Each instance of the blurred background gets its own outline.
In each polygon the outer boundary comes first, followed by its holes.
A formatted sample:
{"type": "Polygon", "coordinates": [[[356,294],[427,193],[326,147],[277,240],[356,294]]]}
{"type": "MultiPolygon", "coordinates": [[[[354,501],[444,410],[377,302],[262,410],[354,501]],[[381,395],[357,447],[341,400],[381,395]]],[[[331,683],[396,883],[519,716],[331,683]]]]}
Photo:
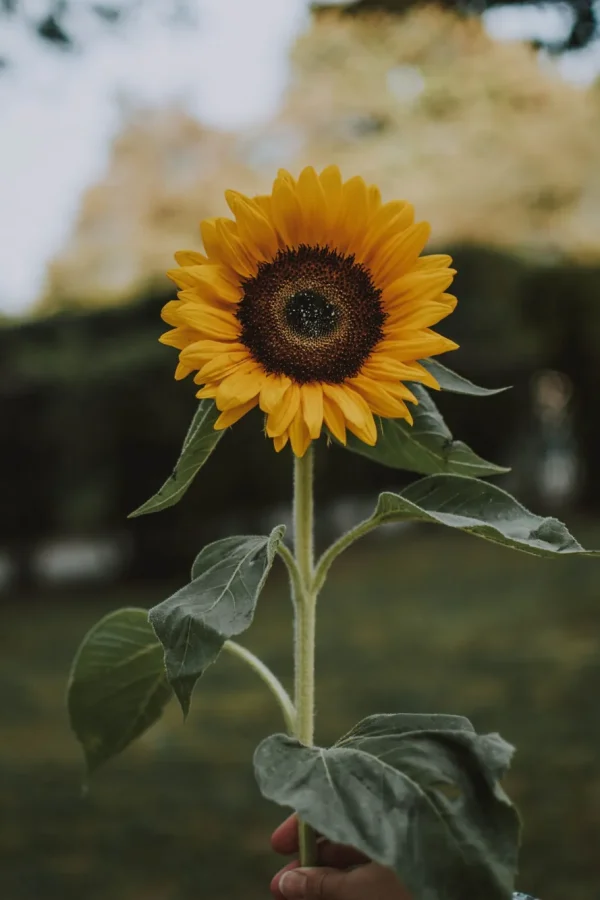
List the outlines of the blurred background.
{"type": "MultiPolygon", "coordinates": [[[[157,489],[171,469],[195,406],[193,384],[173,381],[174,351],[158,344],[160,307],[174,292],[164,275],[177,248],[201,249],[198,221],[226,211],[222,191],[264,192],[278,169],[339,163],[346,178],[358,172],[381,186],[385,198],[409,198],[433,227],[431,250],[454,254],[460,303],[444,330],[461,345],[448,364],[480,384],[515,388],[488,400],[443,396],[438,401],[454,433],[486,458],[513,467],[502,483],[537,512],[565,518],[582,544],[600,547],[600,414],[600,53],[594,4],[415,3],[410,0],[371,0],[316,7],[303,0],[38,0],[1,0],[0,9],[0,617],[0,894],[4,900],[264,900],[276,862],[267,836],[282,814],[259,797],[250,764],[258,739],[281,728],[273,702],[235,660],[221,659],[200,684],[185,728],[173,703],[158,726],[102,771],[82,798],[80,752],[66,721],[64,694],[70,661],[84,632],[106,611],[124,605],[151,606],[185,582],[195,552],[208,541],[289,521],[290,457],[275,456],[252,415],[229,433],[181,503],[167,512],[128,521],[126,515],[157,489]]],[[[318,740],[331,742],[362,716],[375,711],[455,712],[469,716],[479,730],[498,730],[519,749],[507,787],[523,811],[525,831],[519,887],[547,900],[590,900],[598,894],[600,829],[600,570],[588,560],[540,561],[462,536],[422,527],[374,535],[337,563],[322,600],[318,654],[318,740]]],[[[318,542],[327,541],[371,509],[377,489],[403,487],[405,475],[322,445],[317,458],[318,542]]],[[[290,684],[291,616],[284,573],[277,564],[262,598],[248,641],[290,684]]]]}

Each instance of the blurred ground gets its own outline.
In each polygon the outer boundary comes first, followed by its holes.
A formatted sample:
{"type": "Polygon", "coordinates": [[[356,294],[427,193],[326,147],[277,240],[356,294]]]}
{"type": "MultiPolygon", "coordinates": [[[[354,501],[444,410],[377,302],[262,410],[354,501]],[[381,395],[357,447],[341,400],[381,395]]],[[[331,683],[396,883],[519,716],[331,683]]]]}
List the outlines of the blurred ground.
{"type": "MultiPolygon", "coordinates": [[[[594,563],[576,559],[549,562],[506,551],[475,539],[420,528],[370,539],[338,561],[321,602],[318,662],[318,741],[332,741],[359,718],[373,711],[429,711],[467,714],[479,730],[498,730],[519,748],[507,786],[523,813],[526,828],[519,885],[546,900],[590,900],[600,879],[600,774],[597,763],[600,722],[596,709],[600,683],[600,634],[597,629],[598,577],[594,563]]],[[[171,586],[158,586],[109,597],[71,596],[60,601],[33,596],[0,610],[0,794],[3,798],[0,825],[0,895],[7,900],[207,900],[266,900],[268,879],[279,864],[269,850],[268,835],[283,813],[260,798],[251,773],[252,751],[261,737],[280,729],[277,712],[261,685],[229,658],[220,659],[197,689],[189,722],[184,728],[174,703],[149,735],[98,774],[86,799],[80,796],[80,758],[66,721],[64,702],[66,672],[81,636],[106,610],[122,605],[148,605],[165,597],[171,586]]],[[[265,591],[247,644],[285,675],[290,656],[290,611],[282,566],[277,566],[265,591]]],[[[600,526],[581,526],[573,531],[587,546],[600,546],[600,526]]]]}

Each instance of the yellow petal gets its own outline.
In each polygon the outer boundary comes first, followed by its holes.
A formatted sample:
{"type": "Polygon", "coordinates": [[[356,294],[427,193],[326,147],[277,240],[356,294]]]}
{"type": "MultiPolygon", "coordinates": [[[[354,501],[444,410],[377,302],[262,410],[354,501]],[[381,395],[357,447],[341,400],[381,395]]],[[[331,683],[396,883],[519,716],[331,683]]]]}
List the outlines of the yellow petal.
{"type": "Polygon", "coordinates": [[[208,262],[208,258],[203,254],[195,251],[182,250],[175,252],[174,257],[180,267],[195,265],[201,265],[208,262]]]}
{"type": "Polygon", "coordinates": [[[236,237],[237,231],[236,224],[225,218],[214,218],[205,220],[201,224],[201,233],[205,249],[212,263],[219,262],[243,277],[252,277],[256,272],[256,265],[251,263],[236,237]]]}
{"type": "MultiPolygon", "coordinates": [[[[190,304],[196,306],[207,307],[213,310],[220,310],[230,315],[237,316],[237,311],[230,302],[222,300],[206,291],[202,291],[198,288],[188,288],[179,291],[177,295],[181,303],[181,310],[185,304],[190,304]]],[[[180,317],[183,323],[184,318],[180,317]]]]}
{"type": "Polygon", "coordinates": [[[175,375],[175,380],[181,380],[188,376],[193,370],[179,362],[176,368],[175,375]]]}
{"type": "Polygon", "coordinates": [[[337,221],[341,208],[342,200],[342,179],[338,166],[332,165],[325,168],[321,173],[319,177],[325,195],[327,215],[327,227],[328,233],[337,221]]]}
{"type": "Polygon", "coordinates": [[[447,293],[443,293],[440,298],[440,302],[442,302],[447,305],[450,311],[452,311],[455,309],[458,302],[456,296],[447,293]]]}
{"type": "Polygon", "coordinates": [[[361,246],[357,250],[357,259],[369,264],[382,247],[392,238],[400,234],[414,222],[414,209],[411,204],[399,201],[393,201],[382,205],[370,223],[361,246]]]}
{"type": "Polygon", "coordinates": [[[224,342],[219,340],[207,339],[197,339],[185,349],[186,355],[189,355],[189,364],[193,365],[197,358],[201,366],[210,359],[225,352],[235,352],[247,349],[245,345],[239,342],[224,342]]]}
{"type": "Polygon", "coordinates": [[[367,208],[369,219],[373,217],[381,206],[381,193],[379,189],[376,185],[370,185],[367,189],[367,208]]]}
{"type": "Polygon", "coordinates": [[[219,385],[211,384],[209,385],[205,385],[203,388],[196,392],[196,397],[199,399],[214,399],[219,385]]]}
{"type": "Polygon", "coordinates": [[[408,400],[415,405],[419,405],[419,401],[409,389],[406,385],[400,382],[394,383],[386,383],[385,386],[386,392],[396,399],[403,401],[408,400]]]}
{"type": "Polygon", "coordinates": [[[208,265],[188,267],[184,270],[190,281],[189,287],[198,292],[200,296],[207,296],[231,303],[238,303],[243,293],[239,280],[235,284],[228,275],[229,270],[222,265],[208,265]]]}
{"type": "Polygon", "coordinates": [[[410,365],[395,358],[394,354],[397,349],[396,345],[386,341],[379,345],[378,349],[368,360],[363,366],[360,373],[374,380],[385,380],[404,379],[408,380],[413,371],[414,362],[410,365]]]}
{"type": "Polygon", "coordinates": [[[203,337],[227,341],[236,341],[241,331],[240,323],[230,312],[200,301],[196,304],[188,303],[183,304],[181,308],[181,317],[186,324],[202,333],[203,337]]]}
{"type": "Polygon", "coordinates": [[[372,413],[363,397],[351,388],[344,384],[338,385],[323,384],[323,393],[331,400],[337,403],[345,418],[349,429],[361,440],[370,445],[375,445],[377,438],[377,432],[372,413]]]}
{"type": "Polygon", "coordinates": [[[325,195],[322,185],[313,166],[308,166],[303,169],[299,176],[296,188],[296,193],[302,213],[303,221],[302,237],[304,242],[311,245],[322,243],[327,231],[327,215],[325,195]]]}
{"type": "Polygon", "coordinates": [[[364,375],[375,381],[393,382],[402,381],[421,383],[436,390],[441,390],[437,380],[418,362],[401,362],[393,357],[394,348],[386,342],[382,342],[361,370],[360,375],[364,375]]]}
{"type": "Polygon", "coordinates": [[[167,277],[171,279],[179,288],[186,288],[194,285],[194,281],[188,273],[188,269],[184,268],[179,268],[175,269],[171,269],[166,272],[167,277]]]}
{"type": "Polygon", "coordinates": [[[388,418],[402,418],[407,419],[411,418],[410,414],[406,405],[403,401],[395,398],[385,391],[381,390],[375,395],[370,395],[370,400],[365,393],[353,379],[351,380],[352,385],[367,401],[372,412],[376,415],[388,418]]]}
{"type": "Polygon", "coordinates": [[[321,384],[317,383],[308,383],[301,386],[302,413],[311,439],[319,439],[323,421],[323,390],[321,384]]]}
{"type": "Polygon", "coordinates": [[[402,340],[387,341],[387,346],[393,350],[394,357],[397,361],[402,362],[417,360],[440,354],[459,348],[457,343],[425,328],[402,340]]]}
{"type": "Polygon", "coordinates": [[[295,180],[291,174],[286,169],[280,168],[277,173],[277,178],[288,183],[292,188],[295,188],[296,184],[295,180]]]}
{"type": "Polygon", "coordinates": [[[435,390],[441,390],[440,386],[436,378],[423,366],[418,362],[414,362],[409,364],[405,364],[405,368],[409,370],[408,374],[402,376],[406,381],[420,383],[435,390]]]}
{"type": "Polygon", "coordinates": [[[251,358],[247,350],[221,353],[204,364],[198,373],[198,378],[204,381],[214,381],[222,379],[236,370],[240,364],[247,361],[251,358]]]}
{"type": "Polygon", "coordinates": [[[274,181],[273,189],[272,218],[278,233],[286,246],[295,247],[300,243],[300,237],[302,226],[302,215],[296,192],[287,179],[279,177],[274,181]]]}
{"type": "Polygon", "coordinates": [[[214,425],[214,430],[221,430],[231,426],[257,405],[257,398],[255,397],[247,402],[229,409],[221,413],[214,425]]]}
{"type": "Polygon", "coordinates": [[[439,271],[425,272],[411,272],[390,283],[382,292],[382,300],[387,312],[399,306],[405,307],[414,302],[423,305],[438,298],[452,282],[456,272],[452,269],[443,269],[439,271]]]}
{"type": "MultiPolygon", "coordinates": [[[[376,414],[395,417],[402,414],[394,412],[384,412],[377,408],[387,404],[391,399],[393,405],[405,400],[416,403],[417,399],[407,386],[401,383],[396,383],[375,379],[359,374],[347,382],[361,394],[376,414]]],[[[407,407],[402,403],[405,413],[407,407]]]]}
{"type": "Polygon", "coordinates": [[[342,207],[339,228],[340,237],[336,240],[336,245],[341,252],[356,253],[363,241],[366,228],[368,215],[367,208],[367,189],[364,181],[359,175],[347,181],[343,186],[342,193],[342,207]]]}
{"type": "Polygon", "coordinates": [[[228,268],[223,265],[206,263],[208,264],[188,266],[184,268],[170,270],[166,273],[181,289],[198,289],[209,290],[211,294],[230,302],[236,302],[241,296],[239,281],[235,283],[230,274],[228,268]]]}
{"type": "Polygon", "coordinates": [[[399,336],[407,330],[412,331],[433,326],[448,316],[454,307],[446,303],[437,303],[432,302],[405,307],[400,306],[388,314],[386,322],[388,336],[393,337],[395,328],[397,328],[399,336]]]}
{"type": "Polygon", "coordinates": [[[233,270],[246,278],[255,277],[258,267],[258,261],[255,255],[244,244],[238,232],[237,224],[225,219],[218,219],[216,226],[217,233],[221,248],[221,253],[233,270]]]}
{"type": "Polygon", "coordinates": [[[258,398],[266,374],[260,365],[252,360],[240,364],[234,372],[223,379],[218,388],[216,396],[216,404],[219,410],[224,411],[243,404],[254,398],[258,398]]]}
{"type": "Polygon", "coordinates": [[[226,195],[236,218],[241,243],[248,249],[261,261],[271,261],[276,254],[278,249],[278,241],[274,229],[257,204],[242,195],[228,190],[226,195]]]}
{"type": "Polygon", "coordinates": [[[174,347],[177,349],[182,350],[197,339],[198,334],[193,329],[185,327],[178,327],[162,334],[159,338],[159,342],[165,345],[174,347]]]}
{"type": "Polygon", "coordinates": [[[256,195],[253,199],[262,212],[264,214],[268,221],[272,221],[272,195],[256,195]]]}
{"type": "Polygon", "coordinates": [[[291,423],[289,430],[289,435],[293,453],[298,457],[303,457],[307,449],[311,442],[311,438],[303,416],[302,410],[299,408],[291,423]]]}
{"type": "Polygon", "coordinates": [[[261,389],[260,398],[260,407],[263,412],[270,413],[274,411],[278,406],[292,381],[286,375],[268,375],[265,380],[261,389]]]}
{"type": "Polygon", "coordinates": [[[250,198],[238,191],[231,189],[226,189],[224,192],[224,196],[227,203],[231,211],[235,215],[235,207],[238,201],[250,201],[250,198]]]}
{"type": "Polygon", "coordinates": [[[323,409],[324,421],[327,427],[337,440],[344,445],[346,444],[346,423],[345,418],[340,408],[336,402],[324,394],[323,401],[323,409]]]}
{"type": "Polygon", "coordinates": [[[374,256],[370,266],[376,285],[383,288],[391,281],[410,271],[428,240],[430,233],[429,222],[420,222],[407,228],[400,234],[386,242],[374,256]]]}
{"type": "Polygon", "coordinates": [[[287,445],[289,437],[288,430],[281,435],[279,435],[273,438],[273,442],[275,451],[279,452],[287,445]]]}
{"type": "Polygon", "coordinates": [[[419,258],[415,264],[415,270],[419,271],[428,270],[434,270],[451,266],[453,260],[451,256],[443,254],[430,254],[419,258]]]}
{"type": "Polygon", "coordinates": [[[289,427],[298,410],[300,402],[300,393],[299,386],[293,381],[286,391],[278,405],[267,417],[266,432],[269,437],[275,437],[283,434],[289,427]]]}
{"type": "MultiPolygon", "coordinates": [[[[208,362],[216,357],[220,356],[224,353],[246,351],[247,349],[243,344],[234,341],[230,342],[223,341],[202,339],[203,340],[197,340],[185,347],[180,354],[180,360],[185,364],[197,369],[201,368],[208,362]]],[[[207,380],[199,378],[196,383],[207,380]]]]}
{"type": "Polygon", "coordinates": [[[217,222],[217,218],[204,219],[200,224],[201,235],[205,250],[210,260],[221,260],[221,245],[217,235],[217,231],[216,226],[217,222]]]}
{"type": "Polygon", "coordinates": [[[181,303],[177,300],[172,300],[164,305],[161,311],[161,318],[168,324],[174,326],[178,326],[182,324],[182,321],[180,315],[181,303]]]}

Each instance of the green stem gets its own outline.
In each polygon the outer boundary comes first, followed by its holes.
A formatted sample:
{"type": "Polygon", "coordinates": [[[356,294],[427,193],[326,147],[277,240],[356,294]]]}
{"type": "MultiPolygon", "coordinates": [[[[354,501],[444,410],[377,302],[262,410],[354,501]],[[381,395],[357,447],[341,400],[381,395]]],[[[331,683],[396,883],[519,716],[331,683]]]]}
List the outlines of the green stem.
{"type": "Polygon", "coordinates": [[[289,575],[292,589],[293,597],[299,596],[302,591],[302,580],[299,569],[294,556],[290,550],[284,543],[280,543],[277,552],[285,564],[289,575]]]}
{"type": "Polygon", "coordinates": [[[314,576],[313,587],[316,594],[319,593],[324,583],[331,565],[338,555],[339,555],[350,545],[373,529],[378,524],[371,519],[367,519],[357,525],[341,537],[324,552],[318,562],[314,576]]]}
{"type": "Polygon", "coordinates": [[[313,521],[314,517],[313,504],[313,449],[310,445],[303,458],[294,457],[294,542],[295,556],[303,586],[305,590],[310,590],[313,572],[313,521]]]}
{"type": "Polygon", "coordinates": [[[288,733],[295,734],[296,728],[296,711],[289,695],[281,683],[271,670],[256,656],[247,649],[234,641],[228,640],[224,643],[223,648],[248,664],[267,686],[277,701],[282,711],[288,733]]]}
{"type": "MultiPolygon", "coordinates": [[[[311,445],[303,458],[294,457],[294,548],[299,581],[294,587],[295,625],[295,679],[296,737],[303,745],[312,746],[314,739],[314,701],[315,657],[316,594],[313,588],[314,551],[313,546],[313,453],[311,445]]],[[[309,825],[299,820],[300,863],[304,866],[314,866],[317,862],[316,835],[309,825]]]]}

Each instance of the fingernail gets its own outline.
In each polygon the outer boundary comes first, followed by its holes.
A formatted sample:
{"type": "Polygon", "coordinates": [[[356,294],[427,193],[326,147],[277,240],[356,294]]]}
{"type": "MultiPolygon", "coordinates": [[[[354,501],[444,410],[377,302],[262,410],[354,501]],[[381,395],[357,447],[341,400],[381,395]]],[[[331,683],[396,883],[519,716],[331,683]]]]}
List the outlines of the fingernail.
{"type": "Polygon", "coordinates": [[[279,883],[279,890],[287,900],[301,900],[306,896],[307,876],[300,870],[293,870],[285,873],[279,883]]]}

